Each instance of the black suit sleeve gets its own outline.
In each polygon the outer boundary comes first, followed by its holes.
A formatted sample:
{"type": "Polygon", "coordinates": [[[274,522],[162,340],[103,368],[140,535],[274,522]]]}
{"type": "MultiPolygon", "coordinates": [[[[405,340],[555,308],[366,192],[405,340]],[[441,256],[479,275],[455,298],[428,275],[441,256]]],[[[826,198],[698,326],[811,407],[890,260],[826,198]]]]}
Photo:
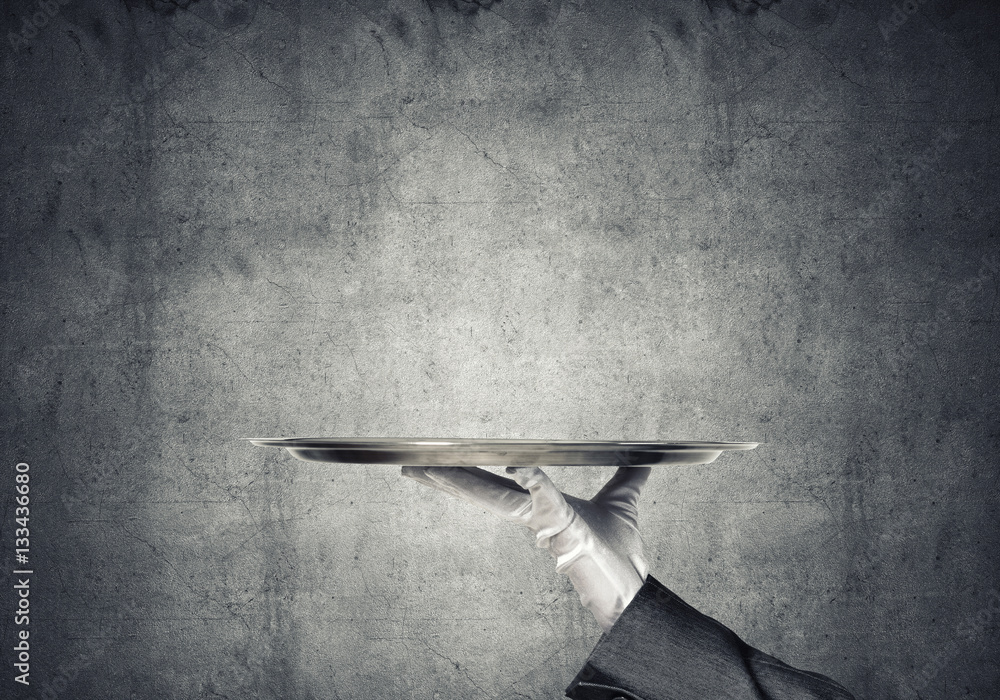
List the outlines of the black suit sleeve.
{"type": "Polygon", "coordinates": [[[796,669],[749,646],[723,625],[692,608],[651,576],[609,632],[602,636],[585,666],[566,691],[567,696],[576,700],[812,700],[853,700],[852,695],[840,685],[822,675],[796,669]]]}

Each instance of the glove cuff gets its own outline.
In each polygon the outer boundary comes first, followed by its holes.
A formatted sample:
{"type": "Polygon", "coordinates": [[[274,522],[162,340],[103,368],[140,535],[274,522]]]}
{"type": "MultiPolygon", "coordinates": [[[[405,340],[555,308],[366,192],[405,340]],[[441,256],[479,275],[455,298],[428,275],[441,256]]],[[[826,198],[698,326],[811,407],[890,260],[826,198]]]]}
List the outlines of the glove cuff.
{"type": "Polygon", "coordinates": [[[561,546],[556,544],[557,540],[561,540],[566,532],[581,528],[582,521],[575,509],[568,504],[565,504],[566,513],[563,522],[543,527],[535,531],[537,547],[550,550],[554,556],[558,556],[552,548],[561,546]]]}
{"type": "Polygon", "coordinates": [[[543,537],[541,530],[538,534],[537,543],[539,547],[548,549],[550,553],[556,560],[556,572],[563,573],[575,561],[585,555],[594,551],[595,543],[595,537],[592,530],[574,509],[573,514],[566,526],[559,530],[543,537]]]}

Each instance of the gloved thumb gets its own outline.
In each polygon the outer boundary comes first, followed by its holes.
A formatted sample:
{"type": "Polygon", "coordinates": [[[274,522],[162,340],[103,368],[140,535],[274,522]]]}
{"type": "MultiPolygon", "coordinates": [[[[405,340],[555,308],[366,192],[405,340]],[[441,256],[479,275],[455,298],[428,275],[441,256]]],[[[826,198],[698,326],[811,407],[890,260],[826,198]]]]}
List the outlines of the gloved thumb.
{"type": "Polygon", "coordinates": [[[602,507],[618,516],[634,528],[638,529],[638,501],[641,490],[651,472],[651,467],[620,467],[599,492],[590,501],[595,504],[602,507]]]}

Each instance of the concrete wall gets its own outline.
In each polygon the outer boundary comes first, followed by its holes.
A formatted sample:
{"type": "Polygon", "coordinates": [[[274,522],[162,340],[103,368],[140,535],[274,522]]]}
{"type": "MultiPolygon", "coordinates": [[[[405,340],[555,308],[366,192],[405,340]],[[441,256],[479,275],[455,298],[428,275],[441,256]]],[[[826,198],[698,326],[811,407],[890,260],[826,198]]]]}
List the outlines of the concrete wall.
{"type": "MultiPolygon", "coordinates": [[[[788,663],[829,674],[865,698],[998,698],[997,542],[998,13],[986,3],[930,0],[894,14],[892,3],[788,0],[757,9],[746,3],[377,1],[54,2],[34,33],[22,23],[40,6],[19,0],[4,4],[2,113],[4,466],[3,695],[75,698],[560,698],[600,631],[530,534],[399,477],[398,468],[311,465],[238,441],[249,435],[332,435],[751,440],[766,444],[707,466],[658,469],[642,498],[642,525],[654,574],[690,602],[788,663]],[[14,464],[31,464],[31,692],[11,682],[14,464]]],[[[609,469],[550,471],[570,494],[591,495],[609,469]]]]}

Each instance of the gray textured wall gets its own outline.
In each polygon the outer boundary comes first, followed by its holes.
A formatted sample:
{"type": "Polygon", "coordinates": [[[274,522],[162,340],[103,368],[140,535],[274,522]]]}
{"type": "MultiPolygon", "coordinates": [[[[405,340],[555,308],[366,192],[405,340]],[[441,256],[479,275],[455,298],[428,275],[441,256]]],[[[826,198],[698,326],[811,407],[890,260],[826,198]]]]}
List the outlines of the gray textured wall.
{"type": "MultiPolygon", "coordinates": [[[[16,40],[37,5],[25,0],[4,3],[2,60],[3,276],[3,686],[0,695],[76,698],[558,698],[595,643],[600,630],[527,533],[399,477],[397,468],[311,465],[237,441],[254,434],[757,440],[767,444],[702,467],[658,469],[644,494],[642,524],[654,573],[690,602],[785,661],[831,675],[865,698],[998,698],[997,531],[998,13],[986,3],[929,0],[891,25],[892,3],[789,0],[753,12],[744,4],[677,2],[340,2],[68,2],[29,39],[16,40]],[[11,682],[14,463],[32,465],[32,694],[11,682]]],[[[568,492],[589,496],[609,470],[550,470],[568,492]]]]}

